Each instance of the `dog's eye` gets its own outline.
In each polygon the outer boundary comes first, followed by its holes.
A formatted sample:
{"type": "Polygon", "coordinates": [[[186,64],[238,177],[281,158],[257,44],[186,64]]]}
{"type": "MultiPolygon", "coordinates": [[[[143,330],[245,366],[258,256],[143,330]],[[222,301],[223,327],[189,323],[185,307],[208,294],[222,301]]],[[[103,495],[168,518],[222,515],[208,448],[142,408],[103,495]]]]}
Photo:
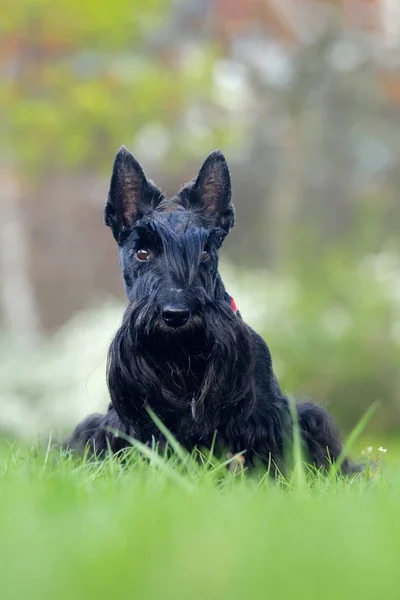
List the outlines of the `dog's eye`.
{"type": "Polygon", "coordinates": [[[150,256],[150,252],[144,249],[140,249],[136,251],[136,258],[141,261],[145,261],[149,260],[150,256]]]}
{"type": "Polygon", "coordinates": [[[200,259],[203,263],[207,259],[209,255],[207,251],[205,250],[203,250],[200,255],[200,259]]]}

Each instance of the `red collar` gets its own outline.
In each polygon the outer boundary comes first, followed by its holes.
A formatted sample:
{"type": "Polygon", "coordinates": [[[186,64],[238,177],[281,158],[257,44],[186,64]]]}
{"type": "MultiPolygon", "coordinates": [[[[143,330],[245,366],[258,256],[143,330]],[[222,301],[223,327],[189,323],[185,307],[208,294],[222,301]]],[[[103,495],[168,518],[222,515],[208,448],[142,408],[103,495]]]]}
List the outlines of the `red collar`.
{"type": "Polygon", "coordinates": [[[234,299],[232,296],[229,296],[230,300],[230,304],[232,309],[235,313],[238,312],[238,309],[234,299]]]}

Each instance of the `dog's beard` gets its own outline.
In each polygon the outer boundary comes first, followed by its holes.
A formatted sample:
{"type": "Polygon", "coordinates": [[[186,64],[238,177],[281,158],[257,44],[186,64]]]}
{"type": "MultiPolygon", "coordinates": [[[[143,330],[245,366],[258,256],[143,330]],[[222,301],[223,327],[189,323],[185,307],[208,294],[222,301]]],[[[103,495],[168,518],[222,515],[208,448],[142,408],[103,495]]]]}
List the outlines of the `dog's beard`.
{"type": "Polygon", "coordinates": [[[126,310],[122,324],[111,345],[108,360],[108,383],[112,401],[121,418],[128,422],[135,418],[147,403],[161,415],[167,410],[191,411],[194,419],[199,421],[216,422],[221,411],[237,406],[242,400],[246,399],[246,409],[251,410],[254,401],[253,366],[254,359],[253,344],[249,329],[225,301],[209,303],[204,313],[191,318],[185,325],[174,330],[161,325],[159,319],[145,302],[132,303],[126,310]]]}

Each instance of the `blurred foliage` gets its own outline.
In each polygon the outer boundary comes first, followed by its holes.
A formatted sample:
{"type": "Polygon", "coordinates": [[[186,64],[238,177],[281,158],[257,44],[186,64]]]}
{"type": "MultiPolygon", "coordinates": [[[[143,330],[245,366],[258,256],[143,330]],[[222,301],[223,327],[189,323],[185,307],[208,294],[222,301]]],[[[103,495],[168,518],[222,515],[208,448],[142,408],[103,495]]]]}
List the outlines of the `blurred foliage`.
{"type": "Polygon", "coordinates": [[[0,337],[0,378],[3,383],[1,397],[0,430],[9,434],[30,438],[38,434],[48,435],[51,428],[56,437],[64,428],[72,427],[89,413],[105,410],[109,400],[105,375],[107,351],[113,335],[119,324],[123,310],[123,306],[113,304],[77,315],[53,336],[42,340],[35,348],[0,337]]]}
{"type": "Polygon", "coordinates": [[[206,96],[213,56],[212,45],[204,47],[204,51],[169,68],[174,58],[156,47],[157,27],[168,18],[169,2],[154,0],[144,3],[134,0],[118,0],[112,3],[70,0],[55,3],[48,0],[22,0],[10,10],[1,9],[0,34],[3,40],[1,55],[5,82],[0,93],[0,120],[2,128],[2,159],[17,161],[22,171],[38,174],[53,167],[83,168],[89,166],[99,168],[110,165],[110,158],[124,141],[129,146],[142,126],[149,122],[169,126],[178,121],[183,106],[194,102],[197,96],[206,96]]]}
{"type": "MultiPolygon", "coordinates": [[[[399,248],[396,242],[399,207],[400,144],[396,124],[399,119],[400,83],[397,54],[377,32],[373,35],[347,22],[340,3],[304,2],[296,15],[286,14],[287,24],[293,26],[290,41],[256,2],[242,0],[241,10],[233,11],[229,2],[187,0],[115,0],[111,4],[102,0],[19,0],[12,5],[0,0],[0,58],[3,85],[0,90],[0,160],[3,172],[15,178],[13,199],[1,196],[3,220],[8,205],[14,204],[6,226],[0,227],[0,239],[12,258],[0,265],[2,292],[17,272],[31,290],[33,315],[44,331],[55,330],[76,312],[121,291],[116,255],[113,263],[111,240],[101,228],[101,211],[107,185],[98,172],[109,173],[113,156],[121,144],[127,145],[168,193],[195,175],[201,160],[213,147],[222,147],[231,166],[238,227],[227,240],[223,255],[241,268],[224,265],[229,292],[233,293],[245,318],[263,334],[271,349],[275,367],[283,388],[298,397],[304,395],[328,404],[346,430],[350,429],[374,400],[382,403],[370,426],[377,431],[398,429],[400,422],[400,385],[398,373],[400,338],[399,248]],[[13,231],[23,232],[24,251],[13,231]]],[[[123,311],[119,303],[113,308],[79,314],[51,338],[42,340],[33,351],[5,335],[0,340],[0,375],[2,382],[0,427],[29,434],[52,427],[71,426],[83,415],[108,403],[103,373],[108,343],[123,311]]],[[[1,324],[15,338],[4,302],[0,309],[1,324]]],[[[15,323],[24,300],[15,303],[15,323]]]]}
{"type": "Polygon", "coordinates": [[[240,299],[239,307],[244,315],[262,334],[270,348],[276,373],[283,389],[298,398],[307,397],[327,405],[345,430],[350,431],[372,403],[379,401],[379,407],[369,427],[377,432],[396,432],[400,425],[400,262],[397,254],[390,249],[379,254],[367,256],[356,262],[345,249],[332,248],[307,264],[300,262],[291,269],[291,276],[278,276],[268,272],[251,273],[243,277],[231,275],[230,291],[240,299]],[[242,295],[242,288],[252,291],[242,295]]]}

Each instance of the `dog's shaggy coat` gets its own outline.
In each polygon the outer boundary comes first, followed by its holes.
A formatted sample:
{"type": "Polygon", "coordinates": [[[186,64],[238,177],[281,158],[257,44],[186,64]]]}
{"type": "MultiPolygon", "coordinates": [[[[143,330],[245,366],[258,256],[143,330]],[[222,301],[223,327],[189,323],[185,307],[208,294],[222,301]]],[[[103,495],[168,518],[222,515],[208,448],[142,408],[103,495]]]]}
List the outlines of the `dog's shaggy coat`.
{"type": "MultiPolygon", "coordinates": [[[[273,372],[270,353],[265,341],[242,320],[225,288],[218,270],[218,252],[235,219],[229,170],[223,154],[217,150],[207,157],[196,178],[182,188],[177,195],[168,200],[148,178],[134,157],[123,146],[116,156],[105,211],[105,222],[111,229],[118,245],[119,255],[128,301],[122,324],[111,345],[108,358],[108,384],[111,400],[107,414],[90,416],[79,425],[67,443],[71,448],[82,448],[88,445],[92,451],[102,455],[108,448],[115,452],[127,445],[126,435],[145,443],[162,442],[163,437],[146,410],[149,406],[185,448],[210,447],[216,435],[216,446],[232,453],[245,452],[246,465],[250,466],[259,460],[284,472],[286,451],[290,447],[293,426],[288,400],[282,393],[273,372]],[[124,437],[115,436],[117,429],[124,437]]],[[[309,402],[297,404],[298,421],[306,460],[320,469],[338,458],[343,449],[336,428],[326,410],[309,402]]],[[[346,459],[341,468],[348,473],[353,467],[346,459]]]]}

